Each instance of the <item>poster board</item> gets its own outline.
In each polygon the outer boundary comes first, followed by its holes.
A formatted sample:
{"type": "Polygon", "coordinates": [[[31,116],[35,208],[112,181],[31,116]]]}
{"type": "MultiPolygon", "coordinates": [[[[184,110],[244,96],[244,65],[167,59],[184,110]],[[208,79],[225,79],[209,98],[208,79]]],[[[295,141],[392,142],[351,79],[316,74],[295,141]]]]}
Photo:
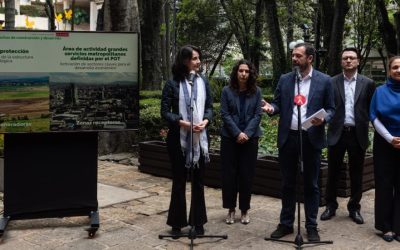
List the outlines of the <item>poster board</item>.
{"type": "Polygon", "coordinates": [[[138,34],[132,33],[72,32],[22,31],[0,31],[0,133],[30,133],[35,132],[125,130],[137,129],[139,122],[139,73],[138,34]]]}

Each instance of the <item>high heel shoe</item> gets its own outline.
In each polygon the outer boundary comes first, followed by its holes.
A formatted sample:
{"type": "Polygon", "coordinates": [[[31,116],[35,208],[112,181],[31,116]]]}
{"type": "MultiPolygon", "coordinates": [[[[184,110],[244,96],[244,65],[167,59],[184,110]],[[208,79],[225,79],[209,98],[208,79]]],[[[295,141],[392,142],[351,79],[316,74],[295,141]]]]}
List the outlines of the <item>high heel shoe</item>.
{"type": "Polygon", "coordinates": [[[235,221],[235,210],[229,210],[228,214],[225,221],[227,225],[228,224],[233,224],[235,221]]]}
{"type": "Polygon", "coordinates": [[[250,223],[250,218],[247,212],[242,212],[241,217],[241,222],[242,224],[246,224],[250,223]]]}

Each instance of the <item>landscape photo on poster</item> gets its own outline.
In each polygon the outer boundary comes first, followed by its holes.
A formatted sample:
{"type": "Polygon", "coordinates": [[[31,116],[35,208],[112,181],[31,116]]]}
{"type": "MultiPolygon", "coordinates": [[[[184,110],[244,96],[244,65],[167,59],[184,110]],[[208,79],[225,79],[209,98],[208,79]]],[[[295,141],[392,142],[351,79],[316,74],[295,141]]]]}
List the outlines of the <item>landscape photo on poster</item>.
{"type": "Polygon", "coordinates": [[[50,131],[81,130],[106,130],[133,129],[137,128],[139,121],[138,112],[139,114],[137,74],[133,73],[107,72],[82,72],[78,73],[49,73],[50,110],[50,131]]]}
{"type": "Polygon", "coordinates": [[[3,73],[0,76],[0,133],[9,132],[15,132],[48,131],[50,122],[49,97],[49,73],[3,73]]]}

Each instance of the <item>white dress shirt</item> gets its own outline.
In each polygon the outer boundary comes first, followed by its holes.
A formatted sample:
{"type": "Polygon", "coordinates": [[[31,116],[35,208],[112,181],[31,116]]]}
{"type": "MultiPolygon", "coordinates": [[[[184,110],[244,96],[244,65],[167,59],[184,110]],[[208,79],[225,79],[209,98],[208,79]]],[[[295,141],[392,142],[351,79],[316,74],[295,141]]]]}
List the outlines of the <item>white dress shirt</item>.
{"type": "Polygon", "coordinates": [[[354,76],[350,79],[348,79],[344,74],[344,83],[345,103],[345,114],[344,125],[347,126],[355,126],[354,111],[354,98],[356,85],[357,75],[357,71],[354,76]]]}
{"type": "MultiPolygon", "coordinates": [[[[312,67],[309,73],[309,74],[304,77],[303,78],[300,82],[300,93],[298,93],[298,87],[299,86],[295,85],[294,92],[294,96],[300,94],[304,96],[305,96],[306,100],[305,104],[304,104],[300,107],[301,117],[301,121],[303,122],[307,119],[306,115],[308,102],[309,92],[313,70],[313,68],[312,67]]],[[[297,105],[293,105],[293,113],[292,118],[291,125],[290,129],[294,130],[298,130],[298,110],[297,105]]]]}

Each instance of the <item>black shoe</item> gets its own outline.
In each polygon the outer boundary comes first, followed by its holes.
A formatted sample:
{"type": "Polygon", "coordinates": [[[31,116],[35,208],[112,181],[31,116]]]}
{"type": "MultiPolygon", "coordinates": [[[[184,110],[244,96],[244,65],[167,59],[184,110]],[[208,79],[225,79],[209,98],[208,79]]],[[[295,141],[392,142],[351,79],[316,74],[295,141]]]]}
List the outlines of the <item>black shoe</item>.
{"type": "Polygon", "coordinates": [[[359,211],[350,211],[349,213],[349,217],[353,219],[352,220],[358,224],[363,224],[364,222],[363,218],[360,213],[359,211]]]}
{"type": "Polygon", "coordinates": [[[396,241],[400,242],[400,235],[394,235],[393,237],[396,241]]]}
{"type": "Polygon", "coordinates": [[[181,229],[182,228],[177,228],[173,227],[170,233],[170,234],[174,236],[171,238],[175,239],[178,239],[181,234],[182,234],[181,229]]]}
{"type": "Polygon", "coordinates": [[[382,237],[382,239],[386,241],[387,242],[392,242],[394,238],[395,237],[391,234],[383,234],[382,237]]]}
{"type": "Polygon", "coordinates": [[[204,235],[205,231],[203,226],[201,225],[199,226],[195,226],[195,230],[197,235],[204,235]]]}
{"type": "Polygon", "coordinates": [[[293,233],[293,227],[289,227],[282,224],[279,224],[276,230],[272,232],[271,236],[269,237],[276,239],[282,238],[283,237],[289,234],[293,233]]]}
{"type": "Polygon", "coordinates": [[[320,241],[320,237],[318,232],[317,229],[318,228],[313,227],[309,227],[311,228],[307,228],[307,237],[309,242],[313,242],[320,241]]]}
{"type": "Polygon", "coordinates": [[[332,218],[334,215],[335,217],[335,211],[337,210],[327,207],[326,206],[326,210],[321,214],[320,219],[323,220],[328,220],[332,218]]]}

